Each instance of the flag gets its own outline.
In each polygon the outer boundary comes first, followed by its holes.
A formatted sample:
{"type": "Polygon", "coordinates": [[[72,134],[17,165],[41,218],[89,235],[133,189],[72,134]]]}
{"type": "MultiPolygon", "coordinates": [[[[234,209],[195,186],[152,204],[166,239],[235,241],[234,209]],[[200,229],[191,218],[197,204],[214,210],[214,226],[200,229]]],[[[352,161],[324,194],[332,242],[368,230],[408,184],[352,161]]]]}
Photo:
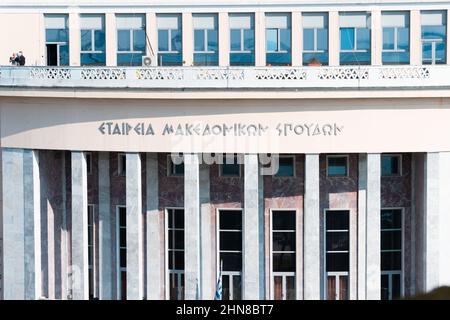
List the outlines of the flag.
{"type": "Polygon", "coordinates": [[[221,280],[222,272],[222,260],[221,262],[220,270],[219,274],[216,287],[216,291],[215,295],[214,300],[222,300],[222,278],[221,280]]]}

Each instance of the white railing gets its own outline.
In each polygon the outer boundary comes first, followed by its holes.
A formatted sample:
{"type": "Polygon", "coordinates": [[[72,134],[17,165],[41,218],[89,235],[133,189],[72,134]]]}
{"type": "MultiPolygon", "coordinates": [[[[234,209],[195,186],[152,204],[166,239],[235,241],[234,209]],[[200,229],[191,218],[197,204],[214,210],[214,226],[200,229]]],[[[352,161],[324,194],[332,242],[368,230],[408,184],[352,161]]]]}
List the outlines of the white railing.
{"type": "Polygon", "coordinates": [[[351,66],[329,67],[150,67],[11,67],[0,67],[0,87],[13,87],[98,88],[137,88],[160,89],[259,89],[279,89],[286,88],[290,89],[339,88],[377,88],[381,89],[404,88],[443,88],[450,87],[450,66],[351,66]]]}

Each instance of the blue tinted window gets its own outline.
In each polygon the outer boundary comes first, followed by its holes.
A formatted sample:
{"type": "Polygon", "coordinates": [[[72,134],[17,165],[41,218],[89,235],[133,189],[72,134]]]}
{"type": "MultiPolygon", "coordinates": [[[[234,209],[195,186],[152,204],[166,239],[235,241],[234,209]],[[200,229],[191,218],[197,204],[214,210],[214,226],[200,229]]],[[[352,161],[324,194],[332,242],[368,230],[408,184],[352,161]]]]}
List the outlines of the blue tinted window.
{"type": "Polygon", "coordinates": [[[280,32],[280,49],[283,51],[290,51],[291,43],[290,29],[281,29],[280,32]]]}
{"type": "Polygon", "coordinates": [[[230,50],[233,51],[240,51],[241,49],[241,30],[239,29],[231,29],[230,32],[230,50]]]}
{"type": "Polygon", "coordinates": [[[251,29],[245,29],[244,32],[244,50],[253,51],[254,49],[254,31],[251,29]]]}
{"type": "Polygon", "coordinates": [[[182,48],[182,41],[181,30],[171,30],[171,39],[172,51],[177,51],[181,52],[182,48]]]}
{"type": "Polygon", "coordinates": [[[235,66],[253,66],[255,63],[254,53],[231,53],[230,56],[230,65],[235,66]]]}
{"type": "Polygon", "coordinates": [[[277,29],[267,29],[266,32],[266,50],[269,51],[277,51],[278,47],[278,34],[277,29]]]}
{"type": "Polygon", "coordinates": [[[118,53],[117,58],[117,65],[120,66],[140,66],[142,62],[142,59],[143,53],[118,53]]]}
{"type": "Polygon", "coordinates": [[[181,66],[182,64],[182,54],[180,53],[159,53],[158,56],[158,65],[163,66],[181,66]]]}
{"type": "Polygon", "coordinates": [[[205,33],[203,29],[199,30],[194,30],[194,50],[197,51],[204,51],[205,49],[205,33]]]}
{"type": "Polygon", "coordinates": [[[294,158],[290,157],[282,157],[280,158],[279,159],[279,167],[278,172],[274,175],[277,176],[294,176],[294,158]]]}
{"type": "Polygon", "coordinates": [[[354,50],[355,37],[355,33],[354,28],[341,28],[340,31],[340,44],[341,50],[354,50]]]}
{"type": "Polygon", "coordinates": [[[444,39],[446,36],[446,26],[422,26],[422,39],[444,39]]]}
{"type": "Polygon", "coordinates": [[[409,50],[409,28],[399,28],[398,31],[398,48],[404,50],[409,50]]]}
{"type": "Polygon", "coordinates": [[[312,51],[314,50],[314,29],[304,29],[303,32],[303,50],[312,51]]]}
{"type": "Polygon", "coordinates": [[[130,51],[130,34],[129,30],[118,30],[118,51],[130,51]]]}
{"type": "Polygon", "coordinates": [[[395,28],[383,28],[383,49],[386,50],[392,50],[396,47],[394,47],[395,32],[395,28]]]}
{"type": "Polygon", "coordinates": [[[134,50],[137,51],[145,51],[146,43],[145,31],[142,29],[138,30],[134,30],[133,38],[134,44],[134,50]]]}
{"type": "Polygon", "coordinates": [[[93,49],[92,46],[92,39],[91,30],[81,30],[81,50],[84,51],[90,51],[93,49]]]}
{"type": "Polygon", "coordinates": [[[217,30],[207,30],[208,38],[208,45],[207,50],[210,51],[217,51],[218,47],[218,35],[217,30]]]}
{"type": "Polygon", "coordinates": [[[317,29],[317,49],[320,50],[324,50],[324,51],[328,50],[328,30],[326,29],[317,29]]]}
{"type": "Polygon", "coordinates": [[[367,28],[358,28],[356,29],[357,39],[357,49],[360,50],[369,50],[370,48],[370,30],[367,28]]]}
{"type": "Polygon", "coordinates": [[[68,66],[69,64],[69,46],[67,45],[61,45],[60,48],[60,56],[59,54],[60,61],[60,65],[63,66],[68,66]]]}
{"type": "Polygon", "coordinates": [[[328,157],[328,163],[327,172],[328,176],[346,176],[347,174],[347,158],[345,157],[328,157]]]}
{"type": "Polygon", "coordinates": [[[105,63],[105,53],[81,53],[81,65],[104,65],[105,63]]]}
{"type": "Polygon", "coordinates": [[[445,63],[446,57],[446,45],[444,42],[440,42],[436,44],[436,58],[437,62],[445,63]]]}
{"type": "Polygon", "coordinates": [[[68,30],[64,29],[46,29],[46,41],[49,42],[68,42],[68,30]]]}
{"type": "Polygon", "coordinates": [[[103,30],[96,30],[94,31],[95,43],[95,50],[98,51],[104,51],[105,49],[105,35],[103,30]]]}
{"type": "Polygon", "coordinates": [[[167,51],[169,50],[169,46],[168,39],[169,31],[167,30],[158,30],[158,50],[161,51],[167,51]]]}
{"type": "Polygon", "coordinates": [[[425,60],[431,60],[432,56],[432,44],[430,43],[424,43],[422,47],[423,48],[422,53],[422,58],[425,60]]]}

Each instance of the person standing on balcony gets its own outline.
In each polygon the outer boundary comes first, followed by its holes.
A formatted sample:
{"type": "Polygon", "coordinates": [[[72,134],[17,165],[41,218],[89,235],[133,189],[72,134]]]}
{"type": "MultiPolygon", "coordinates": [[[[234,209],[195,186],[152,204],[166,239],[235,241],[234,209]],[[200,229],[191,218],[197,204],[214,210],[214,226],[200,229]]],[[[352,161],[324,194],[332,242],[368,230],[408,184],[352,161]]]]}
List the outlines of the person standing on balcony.
{"type": "Polygon", "coordinates": [[[17,65],[24,66],[25,64],[25,58],[22,51],[19,51],[19,52],[16,57],[15,60],[17,64],[17,65]]]}
{"type": "Polygon", "coordinates": [[[14,53],[10,56],[9,61],[12,66],[16,66],[17,65],[16,58],[17,57],[16,53],[14,53]]]}

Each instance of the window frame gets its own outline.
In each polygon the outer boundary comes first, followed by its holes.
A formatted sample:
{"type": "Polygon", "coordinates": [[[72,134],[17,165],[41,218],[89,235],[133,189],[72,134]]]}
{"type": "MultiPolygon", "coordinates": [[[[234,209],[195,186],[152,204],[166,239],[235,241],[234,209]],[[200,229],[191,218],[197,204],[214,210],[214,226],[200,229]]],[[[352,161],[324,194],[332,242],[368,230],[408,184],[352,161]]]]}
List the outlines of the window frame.
{"type": "MultiPolygon", "coordinates": [[[[380,245],[380,271],[381,275],[388,275],[390,278],[392,274],[397,274],[401,273],[400,280],[400,296],[403,297],[405,293],[404,289],[405,277],[405,207],[380,207],[380,222],[381,220],[381,214],[382,210],[400,210],[401,218],[401,271],[397,270],[381,271],[381,254],[382,250],[380,245]]],[[[382,229],[380,224],[380,243],[381,241],[381,234],[382,230],[398,230],[396,229],[382,229]]],[[[389,294],[392,299],[392,291],[389,294]]],[[[381,281],[381,276],[380,277],[380,283],[381,281]]]]}
{"type": "Polygon", "coordinates": [[[340,178],[349,177],[350,168],[349,165],[349,154],[339,155],[335,154],[337,155],[326,155],[326,177],[336,178],[340,178]],[[329,175],[329,164],[328,159],[331,158],[342,158],[340,157],[345,157],[346,159],[346,174],[344,175],[329,175]]]}
{"type": "MultiPolygon", "coordinates": [[[[327,284],[328,276],[337,276],[338,278],[342,276],[347,276],[347,281],[348,297],[350,300],[351,294],[351,275],[352,271],[351,258],[351,231],[352,227],[351,222],[351,208],[324,208],[323,211],[323,241],[324,245],[323,250],[323,281],[324,299],[327,300],[328,299],[327,292],[327,284]],[[343,271],[332,271],[328,272],[326,267],[327,259],[327,246],[326,241],[327,229],[326,225],[327,221],[327,212],[331,211],[348,211],[348,230],[340,229],[333,229],[332,232],[347,232],[349,240],[349,246],[348,251],[334,251],[332,252],[344,253],[348,253],[349,263],[349,267],[347,272],[343,271]]],[[[338,280],[337,285],[336,290],[338,290],[338,280]]]]}
{"type": "Polygon", "coordinates": [[[303,53],[328,53],[328,50],[319,50],[318,47],[318,30],[321,29],[327,30],[327,48],[329,39],[328,34],[328,29],[326,28],[306,28],[302,27],[303,35],[304,37],[304,31],[307,30],[313,30],[314,34],[313,39],[313,50],[305,50],[303,45],[302,52],[303,53]]]}
{"type": "MultiPolygon", "coordinates": [[[[120,250],[124,248],[120,246],[120,209],[124,207],[126,211],[126,205],[116,205],[116,278],[117,284],[116,289],[117,287],[116,293],[117,299],[120,300],[124,299],[124,297],[122,297],[121,274],[123,271],[127,272],[127,268],[122,268],[120,264],[120,250]]],[[[127,246],[123,249],[127,250],[127,246]]],[[[125,226],[125,231],[126,229],[126,224],[125,226]]]]}
{"type": "Polygon", "coordinates": [[[172,31],[180,31],[181,34],[181,29],[174,29],[170,28],[172,29],[157,29],[158,35],[158,53],[165,54],[169,53],[170,54],[179,54],[181,53],[181,49],[180,51],[174,50],[172,50],[172,31]],[[159,31],[166,31],[168,32],[167,36],[169,37],[167,39],[168,43],[168,49],[170,50],[159,50],[159,39],[160,39],[159,35],[159,31]]]}
{"type": "MultiPolygon", "coordinates": [[[[339,27],[339,36],[340,46],[339,53],[369,53],[371,52],[371,48],[367,49],[358,49],[358,34],[357,30],[360,29],[368,29],[371,35],[372,33],[370,28],[350,27],[339,27]],[[353,45],[355,49],[351,50],[352,49],[341,49],[341,30],[344,29],[352,29],[353,34],[354,38],[354,42],[353,45]]],[[[371,36],[369,38],[370,40],[370,44],[372,41],[371,36]]]]}
{"type": "Polygon", "coordinates": [[[382,153],[381,156],[381,164],[380,162],[381,167],[380,171],[381,173],[381,177],[399,177],[403,176],[403,165],[402,163],[403,159],[403,155],[401,154],[389,153],[385,153],[387,154],[382,153]],[[397,174],[383,175],[382,168],[382,157],[384,156],[397,157],[399,160],[399,173],[397,174]]]}
{"type": "MultiPolygon", "coordinates": [[[[225,163],[220,163],[219,166],[219,177],[230,178],[240,178],[242,177],[243,169],[243,162],[239,159],[242,159],[239,154],[235,154],[234,157],[236,163],[239,167],[239,175],[224,175],[223,172],[223,167],[225,163]]],[[[225,153],[222,157],[222,162],[225,161],[226,161],[226,157],[225,153]]]]}
{"type": "MultiPolygon", "coordinates": [[[[297,276],[299,265],[297,262],[298,247],[299,248],[301,244],[298,238],[298,233],[300,229],[298,229],[298,214],[299,216],[298,208],[269,208],[269,296],[271,300],[274,300],[274,293],[275,295],[274,286],[274,276],[280,276],[284,279],[288,276],[294,276],[294,283],[295,299],[298,299],[298,286],[297,282],[298,278],[297,276]],[[295,216],[295,222],[294,226],[295,228],[293,232],[295,233],[295,250],[293,251],[295,259],[295,272],[273,272],[273,252],[274,254],[273,245],[273,231],[274,233],[273,224],[273,211],[279,211],[294,212],[295,216]]],[[[288,252],[293,253],[290,251],[283,251],[288,252]]]]}
{"type": "Polygon", "coordinates": [[[265,53],[280,53],[284,54],[291,53],[292,51],[292,30],[288,28],[287,29],[275,28],[266,28],[265,30],[267,36],[267,31],[272,30],[276,30],[277,32],[277,49],[275,50],[268,50],[267,45],[267,37],[266,40],[266,49],[265,53]],[[290,32],[290,46],[291,50],[281,50],[281,30],[289,30],[290,32]]]}
{"type": "MultiPolygon", "coordinates": [[[[167,166],[167,172],[166,172],[168,177],[184,177],[184,173],[182,174],[178,174],[174,172],[175,166],[179,165],[181,164],[177,164],[173,163],[171,156],[171,154],[167,154],[167,162],[166,160],[167,166]]],[[[184,163],[184,156],[182,156],[183,158],[183,165],[184,163]]]]}
{"type": "MultiPolygon", "coordinates": [[[[242,299],[244,298],[243,293],[244,259],[244,247],[245,243],[244,238],[244,226],[243,222],[244,208],[225,208],[221,207],[215,209],[216,219],[216,260],[216,274],[215,278],[217,279],[220,272],[220,252],[221,254],[220,245],[220,211],[235,211],[241,213],[242,227],[241,231],[242,239],[241,249],[242,261],[242,268],[241,272],[235,271],[222,271],[222,275],[229,275],[233,276],[238,275],[241,277],[241,295],[242,299]]],[[[230,301],[233,300],[231,295],[230,301]]],[[[232,282],[230,281],[232,287],[232,282]]]]}
{"type": "MultiPolygon", "coordinates": [[[[144,54],[145,56],[146,50],[140,51],[134,50],[134,31],[141,30],[143,30],[145,34],[145,28],[139,28],[137,29],[117,29],[117,33],[120,31],[128,31],[128,32],[130,36],[130,41],[129,46],[130,44],[130,50],[119,50],[118,43],[117,44],[117,54],[144,54]]],[[[143,40],[146,42],[146,39],[143,40]]]]}
{"type": "MultiPolygon", "coordinates": [[[[170,270],[169,267],[169,211],[174,210],[182,210],[185,214],[185,208],[183,207],[170,206],[164,208],[164,242],[165,264],[164,272],[165,284],[165,289],[166,287],[165,294],[166,300],[170,300],[170,274],[185,274],[185,270],[170,270]]],[[[186,230],[186,220],[183,229],[184,233],[186,230]]],[[[184,246],[183,251],[185,255],[186,246],[184,246]]],[[[179,248],[174,250],[180,250],[179,248]]]]}
{"type": "Polygon", "coordinates": [[[273,177],[278,178],[295,178],[297,176],[296,167],[296,155],[294,154],[290,154],[292,155],[279,155],[278,157],[279,159],[284,158],[292,158],[293,164],[293,175],[291,176],[280,176],[276,174],[273,174],[273,177]]]}

